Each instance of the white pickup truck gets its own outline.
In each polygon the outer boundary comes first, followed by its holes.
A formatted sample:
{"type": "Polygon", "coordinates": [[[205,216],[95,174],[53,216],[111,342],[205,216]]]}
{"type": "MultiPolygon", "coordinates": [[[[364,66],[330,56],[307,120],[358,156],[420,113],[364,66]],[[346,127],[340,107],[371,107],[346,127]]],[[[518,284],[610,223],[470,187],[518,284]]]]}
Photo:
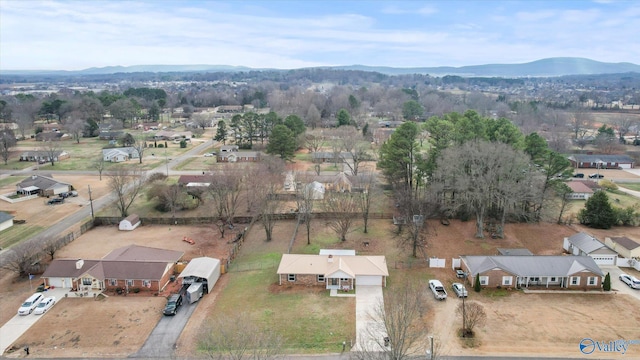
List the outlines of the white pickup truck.
{"type": "Polygon", "coordinates": [[[440,300],[445,300],[447,297],[447,293],[443,285],[442,284],[439,280],[430,280],[429,282],[429,286],[434,295],[435,299],[440,300]]]}

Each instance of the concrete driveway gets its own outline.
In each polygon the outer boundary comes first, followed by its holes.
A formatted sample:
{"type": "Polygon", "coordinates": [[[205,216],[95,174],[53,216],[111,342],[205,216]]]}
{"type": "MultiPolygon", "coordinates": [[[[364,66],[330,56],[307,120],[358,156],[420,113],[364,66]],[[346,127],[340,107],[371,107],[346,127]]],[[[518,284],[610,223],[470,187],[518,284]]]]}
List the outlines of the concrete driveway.
{"type": "Polygon", "coordinates": [[[619,275],[625,272],[624,268],[620,268],[615,266],[600,266],[601,270],[606,274],[607,272],[610,273],[611,281],[611,288],[621,294],[626,294],[631,296],[640,301],[640,289],[632,289],[626,284],[619,280],[619,275]]]}
{"type": "Polygon", "coordinates": [[[362,286],[356,286],[356,343],[352,350],[355,351],[381,351],[380,345],[386,335],[383,325],[379,316],[379,309],[384,304],[382,286],[362,286]]]}
{"type": "Polygon", "coordinates": [[[163,358],[172,358],[175,350],[176,343],[184,328],[200,301],[193,304],[188,304],[185,300],[174,316],[163,316],[151,333],[140,350],[136,354],[129,356],[135,358],[146,358],[150,359],[163,358]]]}
{"type": "MultiPolygon", "coordinates": [[[[15,309],[3,309],[3,311],[15,311],[16,315],[1,327],[0,328],[0,355],[2,355],[7,349],[10,346],[28,330],[32,326],[40,319],[49,314],[37,315],[31,314],[24,316],[17,315],[17,308],[15,309]]],[[[68,292],[68,289],[60,289],[56,288],[47,291],[43,293],[44,297],[54,296],[58,302],[64,299],[64,294],[68,292]]]]}

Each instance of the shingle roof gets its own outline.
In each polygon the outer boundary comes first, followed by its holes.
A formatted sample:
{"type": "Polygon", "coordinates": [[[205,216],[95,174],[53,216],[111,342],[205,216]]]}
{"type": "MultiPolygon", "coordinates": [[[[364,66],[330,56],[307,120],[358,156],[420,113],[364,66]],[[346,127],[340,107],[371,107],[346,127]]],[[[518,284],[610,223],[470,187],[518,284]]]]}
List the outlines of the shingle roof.
{"type": "Polygon", "coordinates": [[[359,275],[373,275],[388,276],[388,271],[385,256],[355,256],[351,255],[345,256],[331,256],[332,262],[329,262],[330,255],[285,254],[284,253],[276,274],[296,274],[325,275],[325,276],[340,270],[355,277],[359,275]]]}
{"type": "Polygon", "coordinates": [[[563,277],[570,276],[584,270],[587,270],[601,276],[605,276],[593,259],[588,256],[538,256],[534,255],[528,256],[461,256],[461,258],[469,268],[472,275],[485,272],[497,268],[499,268],[514,275],[523,277],[528,276],[536,276],[563,277]]]}
{"type": "Polygon", "coordinates": [[[633,159],[627,155],[610,155],[598,154],[588,155],[578,154],[574,154],[568,158],[578,162],[589,163],[596,163],[600,162],[611,163],[634,163],[633,159]]]}
{"type": "Polygon", "coordinates": [[[179,260],[185,252],[178,251],[155,248],[136,245],[135,244],[113,250],[101,259],[106,260],[129,261],[145,261],[168,262],[174,262],[179,260]]]}
{"type": "Polygon", "coordinates": [[[639,247],[640,247],[639,243],[627,237],[612,237],[611,240],[616,243],[628,250],[633,250],[639,247]]]}
{"type": "Polygon", "coordinates": [[[594,191],[583,182],[575,181],[570,181],[565,184],[575,193],[586,193],[590,194],[594,191]]]}
{"type": "Polygon", "coordinates": [[[57,181],[49,176],[49,177],[41,175],[32,175],[19,183],[18,186],[21,188],[25,188],[31,186],[35,186],[41,189],[45,190],[53,187],[59,184],[71,186],[72,185],[61,181],[57,181]]]}
{"type": "MultiPolygon", "coordinates": [[[[604,244],[594,237],[586,233],[582,232],[573,235],[567,238],[567,239],[571,244],[587,254],[590,254],[598,250],[603,248],[608,249],[605,244],[604,244]]],[[[607,253],[616,254],[613,250],[607,253]]]]}

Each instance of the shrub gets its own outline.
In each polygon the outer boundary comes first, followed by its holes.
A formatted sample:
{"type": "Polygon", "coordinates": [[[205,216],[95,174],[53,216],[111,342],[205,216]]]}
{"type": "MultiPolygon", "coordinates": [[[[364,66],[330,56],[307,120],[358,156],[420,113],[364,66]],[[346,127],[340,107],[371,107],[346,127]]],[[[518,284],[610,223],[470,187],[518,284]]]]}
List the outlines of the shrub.
{"type": "Polygon", "coordinates": [[[137,287],[133,289],[134,294],[135,293],[139,293],[140,292],[140,288],[137,288],[137,287]]]}
{"type": "Polygon", "coordinates": [[[475,292],[479,292],[481,291],[480,276],[478,273],[475,278],[474,289],[475,292]]]}
{"type": "Polygon", "coordinates": [[[599,184],[601,187],[609,191],[617,190],[618,188],[618,187],[615,183],[610,180],[605,179],[600,181],[599,184]]]}
{"type": "Polygon", "coordinates": [[[157,147],[160,148],[164,148],[164,145],[162,144],[157,144],[157,147]]]}
{"type": "Polygon", "coordinates": [[[607,273],[604,279],[603,284],[603,290],[606,291],[610,291],[611,289],[611,284],[610,273],[607,273]]]}

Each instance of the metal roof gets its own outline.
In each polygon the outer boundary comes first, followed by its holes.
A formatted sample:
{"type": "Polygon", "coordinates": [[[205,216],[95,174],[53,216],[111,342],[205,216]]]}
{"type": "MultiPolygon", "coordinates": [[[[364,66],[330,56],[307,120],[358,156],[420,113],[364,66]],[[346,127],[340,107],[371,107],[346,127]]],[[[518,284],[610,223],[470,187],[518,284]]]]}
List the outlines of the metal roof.
{"type": "Polygon", "coordinates": [[[280,264],[276,274],[297,274],[328,275],[340,271],[354,276],[367,275],[374,275],[389,276],[385,256],[356,256],[350,255],[346,256],[294,254],[283,254],[280,264]]]}
{"type": "Polygon", "coordinates": [[[211,274],[218,268],[219,268],[220,260],[214,258],[206,257],[201,257],[199,258],[195,258],[190,261],[179,275],[179,278],[189,277],[210,278],[211,274]]]}
{"type": "MultiPolygon", "coordinates": [[[[590,254],[597,250],[607,246],[594,237],[586,233],[582,232],[573,235],[567,238],[567,239],[571,244],[579,249],[586,254],[590,254]]],[[[612,254],[616,252],[611,251],[612,254]]]]}

